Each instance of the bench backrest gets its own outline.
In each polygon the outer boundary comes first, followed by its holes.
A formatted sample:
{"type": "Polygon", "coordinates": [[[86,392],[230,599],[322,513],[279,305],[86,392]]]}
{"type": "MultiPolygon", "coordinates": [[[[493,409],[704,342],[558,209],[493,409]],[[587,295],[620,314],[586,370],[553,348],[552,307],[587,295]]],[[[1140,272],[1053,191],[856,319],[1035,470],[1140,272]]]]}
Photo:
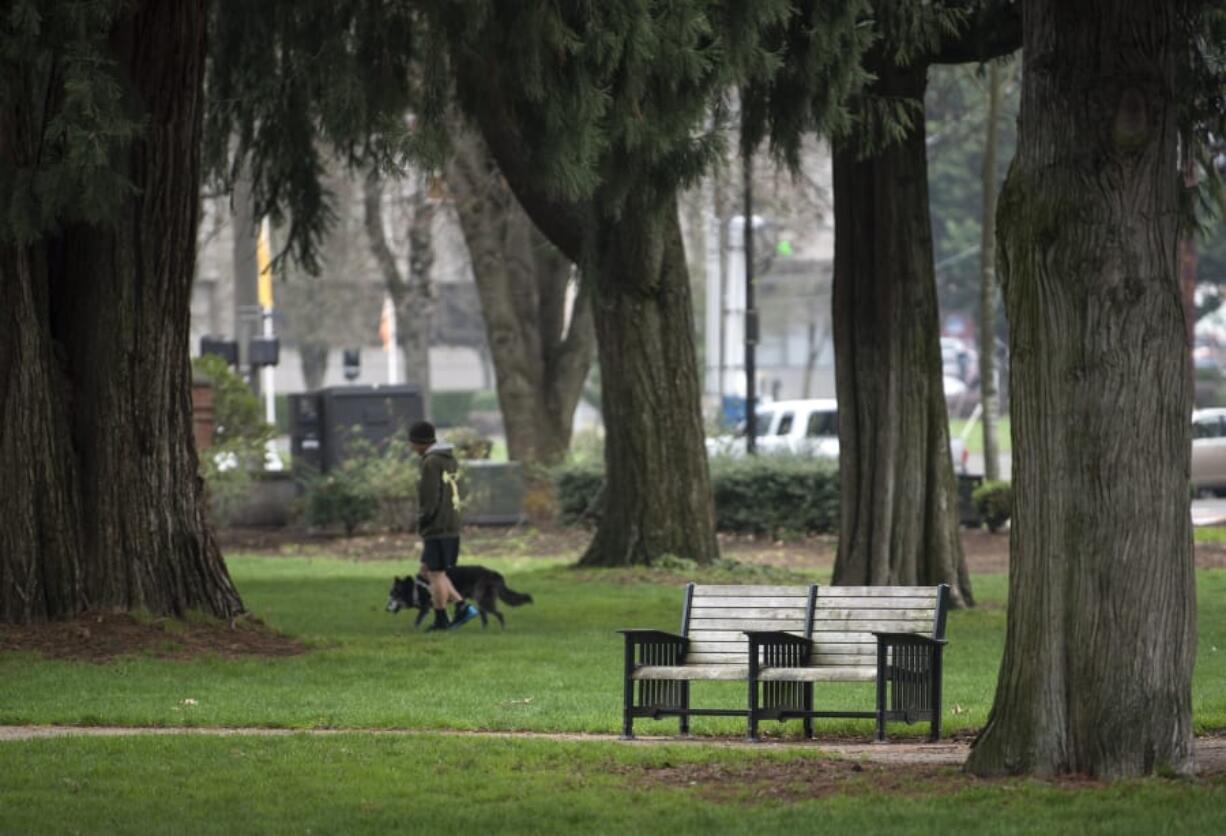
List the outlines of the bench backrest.
{"type": "Polygon", "coordinates": [[[941,585],[933,587],[879,587],[824,586],[817,589],[811,627],[812,651],[809,665],[845,668],[871,668],[875,675],[877,642],[873,632],[899,632],[916,633],[939,639],[944,639],[949,586],[941,585]]]}
{"type": "Polygon", "coordinates": [[[685,664],[746,666],[748,646],[744,631],[781,630],[808,638],[816,587],[811,585],[781,586],[709,585],[687,584],[681,631],[690,641],[685,664]]]}

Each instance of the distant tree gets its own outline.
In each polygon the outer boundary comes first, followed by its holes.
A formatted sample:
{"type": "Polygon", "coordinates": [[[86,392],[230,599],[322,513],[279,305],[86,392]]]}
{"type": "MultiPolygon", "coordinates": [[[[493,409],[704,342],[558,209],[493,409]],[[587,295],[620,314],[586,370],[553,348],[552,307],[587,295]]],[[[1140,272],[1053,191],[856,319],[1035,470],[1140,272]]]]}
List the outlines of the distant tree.
{"type": "Polygon", "coordinates": [[[409,248],[407,271],[402,271],[386,235],[384,213],[384,181],[377,171],[371,170],[365,177],[363,200],[365,228],[370,249],[374,256],[397,317],[397,348],[403,352],[405,364],[403,375],[405,382],[420,386],[426,415],[431,414],[430,403],[431,382],[429,356],[433,327],[433,316],[436,299],[431,273],[434,260],[433,238],[434,204],[427,198],[425,178],[420,176],[410,196],[408,232],[409,248]]]}
{"type": "MultiPolygon", "coordinates": [[[[972,318],[980,302],[980,252],[983,241],[983,180],[990,67],[974,63],[930,66],[925,101],[926,137],[930,208],[938,299],[942,314],[957,312],[972,318]]],[[[1003,180],[1016,146],[1016,120],[1020,93],[1019,74],[1012,69],[1006,69],[1002,80],[998,121],[996,157],[993,170],[997,189],[1003,180]]],[[[997,322],[1004,324],[1003,303],[995,307],[997,322]]]]}
{"type": "Polygon", "coordinates": [[[467,244],[487,330],[510,459],[530,465],[551,465],[560,462],[570,447],[572,420],[596,349],[589,286],[580,284],[572,299],[567,297],[575,266],[539,232],[517,202],[476,130],[458,125],[452,130],[453,152],[446,169],[446,183],[467,244]]]}
{"type": "MultiPolygon", "coordinates": [[[[841,518],[834,583],[851,585],[949,583],[955,605],[970,605],[973,599],[958,532],[955,485],[949,450],[948,420],[942,381],[926,165],[923,102],[928,68],[932,63],[980,61],[1016,48],[1017,8],[1006,0],[954,0],[920,4],[889,0],[872,5],[871,21],[876,40],[864,55],[864,69],[870,80],[848,101],[849,119],[838,127],[834,142],[835,251],[833,313],[840,444],[841,518]]],[[[800,137],[811,127],[811,118],[794,103],[830,95],[804,59],[823,44],[815,29],[793,31],[787,61],[762,92],[751,91],[750,108],[758,107],[776,150],[793,164],[800,137]]]]}
{"type": "Polygon", "coordinates": [[[1003,81],[1000,65],[993,63],[988,67],[986,99],[988,113],[984,127],[984,149],[981,173],[983,203],[981,244],[980,248],[981,276],[979,319],[979,386],[981,395],[984,478],[986,482],[1000,481],[999,450],[997,436],[998,404],[996,349],[996,320],[997,298],[995,220],[997,197],[996,163],[998,146],[999,120],[1003,81]]]}
{"type": "MultiPolygon", "coordinates": [[[[785,24],[794,10],[786,3],[761,2],[720,6],[693,1],[657,10],[632,2],[613,2],[570,11],[543,3],[490,5],[481,16],[462,8],[438,16],[448,36],[461,106],[475,121],[509,185],[541,231],[579,268],[584,281],[591,283],[602,387],[607,487],[599,526],[582,562],[592,565],[649,564],[670,553],[708,562],[718,556],[703,431],[689,281],[677,210],[677,193],[708,166],[718,135],[707,129],[711,104],[741,79],[769,75],[777,60],[762,38],[785,24]]],[[[851,30],[854,18],[833,13],[818,24],[851,30]]],[[[833,72],[826,76],[834,102],[847,81],[833,72]]]]}
{"type": "Polygon", "coordinates": [[[161,615],[182,615],[194,609],[226,618],[243,610],[208,524],[192,431],[188,335],[199,198],[202,89],[209,4],[205,1],[109,3],[23,0],[6,4],[0,38],[0,308],[6,320],[0,337],[0,622],[69,617],[88,608],[143,609],[161,615]]]}

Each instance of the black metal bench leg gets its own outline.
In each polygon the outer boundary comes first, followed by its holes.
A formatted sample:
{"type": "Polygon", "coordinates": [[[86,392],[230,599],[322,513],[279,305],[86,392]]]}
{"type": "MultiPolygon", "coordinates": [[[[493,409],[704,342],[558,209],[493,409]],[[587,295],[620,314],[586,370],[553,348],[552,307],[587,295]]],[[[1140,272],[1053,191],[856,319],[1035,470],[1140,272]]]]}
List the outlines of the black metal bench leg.
{"type": "Polygon", "coordinates": [[[634,646],[627,640],[625,650],[623,724],[622,739],[633,739],[633,707],[634,683],[632,676],[634,665],[634,646]]]}
{"type": "Polygon", "coordinates": [[[805,739],[813,739],[814,735],[813,717],[811,715],[813,708],[813,683],[805,683],[803,688],[804,698],[804,710],[811,713],[805,715],[803,719],[803,731],[805,739]]]}
{"type": "Polygon", "coordinates": [[[877,742],[884,742],[886,738],[885,720],[887,676],[886,651],[885,646],[878,645],[876,697],[876,733],[875,738],[877,742]]]}
{"type": "Polygon", "coordinates": [[[941,733],[942,717],[942,654],[940,647],[933,648],[930,672],[932,689],[931,696],[932,718],[930,726],[930,740],[934,742],[939,741],[941,733]]]}
{"type": "Polygon", "coordinates": [[[758,683],[751,677],[748,684],[748,740],[755,742],[759,741],[758,732],[758,683]]]}
{"type": "Polygon", "coordinates": [[[689,735],[689,716],[688,712],[690,705],[690,684],[687,680],[680,683],[681,707],[682,712],[679,717],[679,734],[684,736],[689,735]]]}

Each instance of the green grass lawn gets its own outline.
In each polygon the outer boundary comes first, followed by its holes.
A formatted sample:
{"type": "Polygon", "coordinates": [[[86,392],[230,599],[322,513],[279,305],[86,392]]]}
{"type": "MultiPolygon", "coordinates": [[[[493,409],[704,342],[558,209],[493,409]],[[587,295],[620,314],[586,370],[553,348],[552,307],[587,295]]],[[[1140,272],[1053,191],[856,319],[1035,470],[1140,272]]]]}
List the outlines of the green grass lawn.
{"type": "MultiPolygon", "coordinates": [[[[413,612],[390,615],[383,610],[392,574],[408,565],[315,558],[234,557],[228,562],[248,607],[275,628],[308,642],[313,651],[293,657],[230,659],[214,656],[185,661],[138,656],[102,664],[47,660],[28,653],[0,652],[0,723],[266,726],[271,727],[488,729],[610,733],[619,730],[622,656],[618,627],[678,628],[682,589],[675,583],[637,582],[623,571],[578,572],[555,561],[533,558],[482,558],[483,563],[504,572],[512,587],[535,595],[535,605],[506,609],[509,628],[481,630],[477,623],[446,634],[428,634],[412,629],[413,612]]],[[[1002,574],[974,578],[979,608],[950,613],[945,678],[945,728],[947,732],[981,727],[991,704],[1004,640],[1006,579],[1002,574]]],[[[1226,570],[1199,570],[1199,647],[1194,689],[1195,720],[1199,730],[1226,728],[1226,570]]],[[[820,701],[830,709],[872,708],[871,684],[824,686],[820,701]]],[[[694,705],[743,705],[743,685],[735,683],[695,683],[694,705]]],[[[741,734],[744,722],[731,718],[696,718],[691,725],[696,734],[741,734]]],[[[868,721],[818,720],[819,733],[871,734],[868,721]]],[[[635,726],[645,733],[673,731],[676,721],[640,721],[635,726]]],[[[799,736],[800,722],[764,725],[765,733],[799,736]]],[[[921,735],[927,726],[918,723],[909,732],[921,735]]],[[[907,733],[907,726],[891,726],[893,733],[907,733]]]]}
{"type": "MultiPolygon", "coordinates": [[[[610,743],[425,735],[336,734],[328,736],[76,738],[0,743],[0,833],[145,832],[612,832],[812,832],[888,832],[1099,833],[1216,832],[1226,794],[1222,779],[1059,785],[1023,781],[981,782],[948,770],[830,765],[815,748],[750,750],[688,745],[627,746],[610,743]]],[[[391,576],[408,564],[239,556],[228,561],[248,607],[273,626],[310,644],[309,654],[283,658],[174,660],[135,656],[103,664],[47,660],[29,653],[0,652],[0,723],[522,730],[616,732],[620,720],[621,626],[677,628],[681,591],[676,579],[644,583],[643,573],[575,571],[556,560],[522,557],[481,558],[537,604],[507,611],[510,627],[427,635],[411,628],[412,613],[389,616],[383,609],[391,576]]],[[[982,726],[992,699],[1004,637],[1006,577],[976,576],[977,609],[951,613],[945,683],[947,732],[982,726]]],[[[1226,728],[1226,570],[1198,571],[1199,645],[1193,707],[1198,731],[1226,728]]],[[[871,685],[822,688],[822,703],[829,708],[871,708],[871,685]]],[[[743,685],[696,684],[695,705],[744,705],[743,685]]],[[[696,735],[743,736],[743,720],[694,718],[696,735]]],[[[818,721],[818,733],[872,737],[867,721],[818,721]]],[[[675,732],[675,721],[639,721],[642,733],[675,732]]],[[[764,725],[765,734],[799,737],[799,723],[764,725]]],[[[926,733],[920,725],[891,727],[891,735],[926,733]]]]}
{"type": "Polygon", "coordinates": [[[40,740],[0,745],[0,833],[388,833],[790,833],[1030,833],[1127,834],[1219,832],[1226,792],[1220,779],[1195,782],[1154,779],[1103,784],[1056,785],[1024,780],[974,781],[948,769],[851,768],[852,764],[824,761],[816,750],[747,751],[676,745],[632,747],[610,743],[347,734],[323,737],[254,738],[179,737],[40,740]]]}

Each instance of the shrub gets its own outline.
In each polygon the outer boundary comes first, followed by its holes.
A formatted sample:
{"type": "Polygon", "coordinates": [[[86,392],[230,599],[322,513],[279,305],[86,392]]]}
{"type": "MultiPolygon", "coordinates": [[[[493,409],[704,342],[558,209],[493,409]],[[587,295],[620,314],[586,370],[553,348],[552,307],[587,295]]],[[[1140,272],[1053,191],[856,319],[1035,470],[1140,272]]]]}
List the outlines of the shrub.
{"type": "Polygon", "coordinates": [[[598,501],[604,482],[603,466],[590,460],[584,462],[564,465],[556,469],[554,477],[555,487],[555,500],[557,504],[559,520],[562,524],[570,525],[586,520],[595,519],[599,514],[598,501]]]}
{"type": "MultiPolygon", "coordinates": [[[[711,474],[717,529],[725,532],[778,534],[782,532],[825,533],[836,531],[839,517],[839,491],[837,469],[832,463],[807,458],[771,455],[740,459],[718,457],[711,459],[711,474]]],[[[588,462],[566,465],[554,471],[560,523],[570,524],[593,518],[598,514],[598,498],[603,486],[603,467],[588,462]]]]}
{"type": "Polygon", "coordinates": [[[991,532],[995,533],[1000,531],[1011,516],[1012,500],[1011,483],[1003,481],[988,481],[976,488],[972,494],[972,502],[991,532]]]}
{"type": "Polygon", "coordinates": [[[309,476],[305,482],[304,502],[306,520],[309,525],[326,528],[339,524],[343,526],[347,535],[352,535],[361,524],[373,522],[379,530],[407,531],[412,528],[416,515],[416,493],[419,475],[418,461],[407,441],[397,437],[390,438],[377,446],[365,439],[354,437],[349,441],[348,454],[344,462],[328,474],[309,476]]]}
{"type": "Polygon", "coordinates": [[[352,536],[360,525],[375,518],[378,508],[378,499],[371,483],[355,470],[343,466],[332,472],[314,477],[309,480],[305,497],[307,522],[312,526],[329,527],[338,523],[342,525],[347,536],[352,536]]]}
{"type": "Polygon", "coordinates": [[[792,456],[768,455],[742,458],[716,457],[711,460],[711,475],[717,526],[719,531],[776,535],[781,532],[826,533],[837,531],[839,516],[839,491],[837,467],[826,461],[792,456]]]}
{"type": "Polygon", "coordinates": [[[454,446],[457,458],[462,459],[470,459],[485,460],[489,459],[493,446],[493,440],[482,435],[474,429],[465,427],[446,430],[445,439],[454,446]]]}

